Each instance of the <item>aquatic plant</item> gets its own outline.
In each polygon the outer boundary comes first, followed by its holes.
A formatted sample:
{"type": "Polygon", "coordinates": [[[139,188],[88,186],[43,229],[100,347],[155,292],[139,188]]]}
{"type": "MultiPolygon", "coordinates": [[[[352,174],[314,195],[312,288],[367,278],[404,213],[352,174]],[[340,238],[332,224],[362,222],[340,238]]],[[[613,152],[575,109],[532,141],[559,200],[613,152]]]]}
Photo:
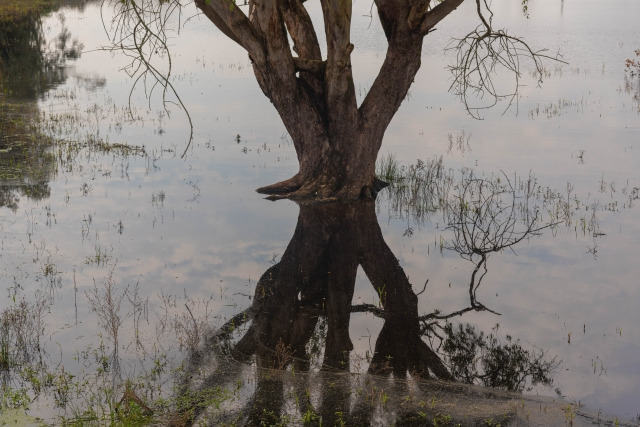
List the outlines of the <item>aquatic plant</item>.
{"type": "Polygon", "coordinates": [[[637,58],[630,58],[626,60],[625,65],[626,69],[625,71],[629,73],[631,77],[635,77],[636,75],[640,75],[640,49],[636,49],[634,52],[637,58]]]}

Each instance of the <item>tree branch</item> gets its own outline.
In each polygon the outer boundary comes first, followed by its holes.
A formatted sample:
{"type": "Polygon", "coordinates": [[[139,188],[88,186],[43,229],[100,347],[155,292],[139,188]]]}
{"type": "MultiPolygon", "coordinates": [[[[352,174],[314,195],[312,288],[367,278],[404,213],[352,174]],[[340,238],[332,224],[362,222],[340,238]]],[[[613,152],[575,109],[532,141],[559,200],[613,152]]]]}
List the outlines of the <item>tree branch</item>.
{"type": "Polygon", "coordinates": [[[352,13],[352,0],[321,0],[327,45],[327,56],[325,76],[325,94],[326,102],[330,109],[327,113],[329,117],[329,134],[341,137],[331,140],[338,146],[352,143],[355,139],[357,126],[359,122],[356,97],[351,64],[351,54],[354,48],[350,40],[350,32],[352,13]]]}
{"type": "Polygon", "coordinates": [[[293,49],[298,55],[301,58],[318,61],[322,61],[321,53],[316,32],[310,17],[306,9],[300,0],[283,0],[280,4],[288,31],[294,43],[293,49]]]}
{"type": "Polygon", "coordinates": [[[217,27],[226,35],[244,48],[254,62],[263,63],[266,59],[265,42],[256,30],[245,14],[230,0],[194,0],[196,7],[202,11],[210,20],[217,27]]]}
{"type": "Polygon", "coordinates": [[[405,1],[400,2],[396,0],[375,0],[379,18],[387,39],[389,41],[393,38],[396,33],[397,28],[403,14],[399,9],[402,6],[407,7],[407,2],[405,1]]]}
{"type": "Polygon", "coordinates": [[[325,70],[326,65],[326,61],[311,60],[304,58],[298,57],[294,57],[293,59],[296,70],[297,71],[307,72],[319,75],[323,75],[325,70]]]}
{"type": "MultiPolygon", "coordinates": [[[[301,73],[299,75],[299,80],[302,84],[302,88],[311,92],[311,96],[316,99],[324,99],[324,76],[325,66],[321,63],[322,58],[316,31],[309,15],[301,0],[281,0],[280,5],[286,26],[293,42],[293,51],[297,53],[298,57],[293,59],[296,66],[296,71],[301,73]]],[[[317,105],[324,117],[327,109],[325,105],[317,105]]]]}
{"type": "Polygon", "coordinates": [[[508,35],[504,30],[494,30],[492,24],[492,13],[485,1],[484,6],[489,16],[487,18],[483,12],[481,0],[475,0],[477,14],[481,22],[479,26],[464,37],[455,41],[455,45],[448,48],[457,51],[457,59],[456,64],[449,67],[454,79],[450,88],[463,102],[467,110],[473,117],[480,118],[479,111],[483,109],[491,108],[503,99],[508,100],[507,110],[517,98],[520,85],[521,71],[521,59],[526,58],[531,60],[538,76],[538,83],[542,83],[543,60],[548,59],[564,63],[558,56],[553,57],[546,54],[544,49],[535,51],[521,38],[508,35]],[[494,83],[494,78],[500,71],[507,71],[514,79],[513,91],[501,91],[494,83]],[[470,97],[472,94],[481,101],[487,94],[490,101],[478,106],[473,106],[470,97]]]}
{"type": "Polygon", "coordinates": [[[408,22],[409,28],[413,30],[421,24],[428,12],[430,4],[430,0],[416,0],[411,7],[408,18],[408,22]]]}
{"type": "Polygon", "coordinates": [[[382,128],[386,129],[405,97],[421,64],[422,37],[407,37],[401,42],[390,42],[385,59],[379,73],[360,107],[360,112],[364,127],[374,134],[382,128]]]}
{"type": "MultiPolygon", "coordinates": [[[[189,113],[181,98],[171,82],[172,60],[167,41],[165,30],[171,18],[176,14],[181,17],[182,5],[178,2],[157,3],[150,0],[142,0],[138,2],[118,2],[113,4],[116,13],[113,19],[110,37],[111,46],[105,49],[111,51],[120,51],[132,61],[124,67],[125,72],[134,79],[129,95],[129,104],[134,90],[141,81],[144,85],[145,91],[150,103],[155,88],[159,86],[162,91],[162,100],[165,110],[169,114],[166,105],[170,103],[179,105],[184,111],[189,122],[190,128],[189,140],[181,157],[185,156],[193,138],[193,124],[189,113]],[[153,81],[150,89],[146,88],[149,75],[153,81]],[[167,96],[170,92],[174,94],[176,101],[169,100],[167,96]]],[[[105,0],[102,7],[108,2],[105,0]]],[[[105,25],[105,31],[109,32],[105,25]]]]}
{"type": "Polygon", "coordinates": [[[464,0],[444,0],[433,8],[425,13],[423,12],[424,17],[420,26],[420,33],[424,35],[431,31],[434,26],[460,6],[464,0]]]}

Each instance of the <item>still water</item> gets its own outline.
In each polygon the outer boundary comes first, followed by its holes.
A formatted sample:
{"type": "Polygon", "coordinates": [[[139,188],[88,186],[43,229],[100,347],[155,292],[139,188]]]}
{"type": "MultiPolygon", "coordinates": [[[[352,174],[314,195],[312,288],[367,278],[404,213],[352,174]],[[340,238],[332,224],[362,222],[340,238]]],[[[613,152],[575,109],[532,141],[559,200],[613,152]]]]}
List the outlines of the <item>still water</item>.
{"type": "MultiPolygon", "coordinates": [[[[40,341],[48,364],[96,382],[148,375],[154,364],[167,363],[166,372],[180,363],[190,346],[201,338],[192,331],[218,327],[253,305],[256,285],[268,269],[292,265],[292,251],[304,252],[304,238],[314,248],[314,234],[304,228],[314,215],[290,201],[264,201],[253,189],[291,176],[297,169],[296,155],[279,118],[255,82],[248,58],[204,19],[184,10],[188,23],[169,40],[173,62],[172,82],[193,119],[193,140],[187,149],[190,129],[184,112],[170,102],[164,110],[158,89],[127,75],[127,56],[99,49],[109,43],[100,15],[109,23],[109,12],[97,3],[60,9],[41,18],[47,47],[66,32],[85,47],[80,59],[69,53],[38,91],[12,92],[33,120],[58,141],[55,149],[30,150],[29,165],[18,172],[9,163],[9,146],[0,145],[2,168],[0,280],[5,297],[0,304],[5,313],[21,301],[40,302],[40,341]],[[113,366],[107,379],[95,373],[101,355],[113,366]]],[[[496,5],[494,21],[553,55],[559,53],[567,64],[549,62],[540,88],[533,76],[523,73],[518,101],[505,112],[506,104],[482,112],[482,120],[473,119],[450,91],[448,67],[455,55],[442,51],[453,37],[463,36],[472,26],[473,5],[464,5],[425,40],[422,70],[386,135],[380,155],[391,154],[404,167],[442,158],[442,168],[456,180],[471,168],[475,176],[521,183],[533,175],[539,188],[531,209],[538,209],[543,224],[560,222],[511,248],[489,255],[486,274],[475,295],[490,311],[471,311],[450,321],[470,323],[483,332],[519,339],[522,346],[559,361],[551,387],[535,386],[530,392],[552,396],[558,392],[568,401],[626,420],[638,420],[640,397],[639,265],[636,251],[640,243],[640,152],[640,106],[637,80],[625,73],[624,63],[640,46],[640,3],[630,0],[614,2],[545,0],[529,4],[530,19],[523,17],[519,3],[496,5]]],[[[449,313],[469,306],[469,285],[475,265],[448,248],[454,236],[442,211],[421,215],[395,203],[391,189],[382,191],[374,207],[379,225],[361,220],[377,229],[417,294],[418,314],[449,313]]],[[[368,17],[370,4],[356,2],[353,27],[355,85],[361,100],[384,57],[384,38],[376,20],[368,17]]],[[[370,313],[352,313],[348,333],[353,345],[349,358],[352,370],[366,372],[384,321],[370,313]]],[[[353,304],[380,305],[380,291],[362,262],[356,271],[353,304]]],[[[31,415],[60,413],[52,396],[31,403],[31,415]]],[[[358,247],[338,249],[334,244],[316,247],[344,260],[358,247]]],[[[347,240],[351,225],[319,224],[347,240]]],[[[370,220],[373,211],[353,214],[370,220]]]]}

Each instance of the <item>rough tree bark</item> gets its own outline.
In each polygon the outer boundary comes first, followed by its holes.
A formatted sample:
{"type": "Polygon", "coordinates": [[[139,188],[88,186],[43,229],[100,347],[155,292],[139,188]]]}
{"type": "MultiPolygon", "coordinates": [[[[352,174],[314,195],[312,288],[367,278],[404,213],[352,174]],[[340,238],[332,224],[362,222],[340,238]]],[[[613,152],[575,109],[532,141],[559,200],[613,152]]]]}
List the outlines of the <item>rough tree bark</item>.
{"type": "Polygon", "coordinates": [[[384,326],[378,338],[369,371],[376,374],[394,374],[400,376],[410,373],[425,377],[433,375],[441,379],[453,379],[438,357],[421,338],[418,311],[418,299],[404,271],[383,238],[377,219],[373,202],[359,201],[351,204],[301,205],[296,231],[280,261],[262,275],[256,288],[253,310],[254,315],[252,326],[234,348],[235,356],[241,359],[256,352],[256,348],[271,349],[272,355],[262,353],[258,364],[272,367],[282,362],[272,360],[278,346],[285,345],[298,370],[309,369],[303,362],[308,359],[305,348],[319,315],[327,316],[327,330],[323,366],[330,369],[349,370],[349,353],[353,348],[349,335],[349,324],[357,270],[360,264],[379,296],[384,316],[384,326]]]}
{"type": "MultiPolygon", "coordinates": [[[[398,260],[384,240],[375,212],[375,202],[368,200],[359,200],[353,203],[302,204],[295,232],[280,261],[266,270],[258,282],[251,308],[226,323],[236,328],[244,322],[252,321],[248,329],[236,343],[230,345],[229,352],[236,361],[244,362],[254,358],[258,367],[264,372],[293,365],[295,373],[309,371],[311,357],[318,354],[309,354],[308,347],[320,317],[326,318],[326,335],[324,340],[323,373],[320,383],[307,386],[321,395],[319,411],[327,425],[333,425],[337,413],[343,413],[347,420],[351,415],[349,389],[334,386],[333,374],[350,371],[350,356],[353,346],[349,333],[349,327],[357,270],[360,265],[379,296],[384,324],[377,340],[368,372],[375,375],[394,375],[397,379],[410,375],[416,378],[454,379],[438,356],[421,337],[418,309],[418,298],[398,260]]],[[[241,412],[256,422],[265,407],[276,414],[280,413],[283,403],[282,384],[271,375],[259,375],[255,395],[241,412]]],[[[190,380],[211,358],[197,352],[186,370],[185,379],[190,380]]],[[[219,348],[231,336],[224,326],[212,337],[207,339],[203,349],[219,348]]],[[[217,370],[209,378],[202,381],[200,390],[213,387],[216,381],[229,379],[217,370]]],[[[189,409],[194,420],[203,408],[189,409]]],[[[182,394],[194,392],[185,385],[182,394]]],[[[359,422],[348,425],[368,425],[359,422]]]]}
{"type": "Polygon", "coordinates": [[[351,54],[354,48],[350,36],[352,5],[351,0],[321,0],[327,49],[326,58],[322,58],[317,34],[303,0],[250,0],[247,15],[230,0],[195,0],[196,6],[225,34],[248,52],[259,85],[278,111],[293,142],[299,162],[299,172],[289,179],[257,190],[274,198],[313,199],[322,201],[372,198],[385,184],[375,177],[375,163],[385,131],[404,98],[420,66],[423,39],[433,27],[461,4],[465,0],[444,0],[433,7],[428,0],[374,0],[388,43],[386,57],[378,75],[361,105],[357,104],[351,64],[351,54]],[[288,35],[294,43],[290,47],[288,35]]]}
{"type": "MultiPolygon", "coordinates": [[[[373,0],[387,41],[386,55],[378,74],[359,106],[356,97],[351,60],[354,47],[351,38],[352,0],[320,0],[327,54],[322,56],[317,30],[305,6],[305,0],[248,0],[248,9],[238,6],[235,0],[193,0],[197,8],[224,34],[247,51],[259,86],[275,107],[293,141],[299,163],[299,172],[287,180],[257,189],[273,198],[326,201],[350,201],[360,198],[372,198],[386,184],[375,177],[375,164],[385,131],[404,99],[420,67],[422,44],[426,35],[466,0],[390,0],[373,0]]],[[[450,90],[458,96],[472,116],[479,118],[479,111],[494,105],[500,100],[517,101],[521,64],[525,58],[533,62],[540,84],[544,59],[559,60],[544,54],[544,50],[534,51],[523,40],[509,35],[503,30],[494,30],[489,2],[482,0],[474,0],[480,24],[451,47],[457,51],[456,63],[449,67],[453,80],[450,90]],[[510,73],[514,80],[514,89],[499,93],[493,81],[499,71],[510,73]],[[474,96],[483,101],[475,105],[474,96]]],[[[104,0],[116,7],[116,15],[112,22],[112,50],[124,51],[132,60],[125,70],[134,78],[134,86],[149,75],[160,85],[164,102],[168,92],[173,92],[180,106],[185,107],[171,82],[170,37],[167,32],[174,13],[182,17],[182,7],[192,0],[104,0]]],[[[522,0],[525,15],[527,0],[522,0]]]]}

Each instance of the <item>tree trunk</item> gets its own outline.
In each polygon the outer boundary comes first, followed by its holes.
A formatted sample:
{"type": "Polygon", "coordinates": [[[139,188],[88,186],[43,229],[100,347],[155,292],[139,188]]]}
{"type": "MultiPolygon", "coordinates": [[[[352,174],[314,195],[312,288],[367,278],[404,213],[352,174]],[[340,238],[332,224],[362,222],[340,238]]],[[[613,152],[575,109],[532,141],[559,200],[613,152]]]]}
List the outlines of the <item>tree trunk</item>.
{"type": "MultiPolygon", "coordinates": [[[[231,320],[219,331],[205,340],[206,344],[185,369],[186,386],[181,387],[183,395],[191,394],[188,383],[200,384],[196,392],[233,381],[225,372],[241,375],[242,369],[207,369],[206,364],[219,357],[223,350],[229,351],[234,360],[245,363],[254,358],[262,374],[258,373],[255,395],[241,412],[256,421],[264,412],[279,414],[283,407],[282,384],[272,370],[281,370],[293,364],[293,372],[309,371],[311,359],[322,354],[322,374],[311,383],[304,383],[304,389],[319,394],[319,411],[327,425],[337,424],[336,413],[342,413],[347,420],[350,415],[352,390],[335,385],[347,381],[353,347],[349,332],[357,272],[360,265],[379,296],[384,323],[376,342],[368,373],[379,375],[394,374],[398,379],[409,375],[422,378],[433,376],[445,380],[454,379],[437,355],[421,337],[418,310],[418,298],[398,260],[384,240],[376,215],[374,201],[360,200],[352,203],[301,204],[295,232],[279,262],[267,269],[258,281],[251,308],[231,320]],[[248,321],[252,321],[248,329],[234,345],[229,327],[235,331],[248,321]],[[316,330],[320,317],[326,321],[326,328],[316,330]]],[[[190,409],[192,420],[196,419],[205,406],[190,409]]],[[[358,422],[347,425],[365,425],[367,422],[358,422]]]]}
{"type": "MultiPolygon", "coordinates": [[[[290,179],[271,185],[259,188],[257,192],[269,195],[270,199],[288,198],[300,201],[309,200],[321,201],[354,200],[360,198],[372,198],[387,184],[375,177],[375,163],[382,140],[382,134],[374,139],[366,138],[362,132],[354,138],[345,137],[351,146],[344,150],[339,150],[332,147],[338,144],[327,142],[328,147],[316,156],[314,147],[297,153],[299,161],[299,172],[290,179]]],[[[298,142],[305,141],[304,132],[298,142]]]]}
{"type": "MultiPolygon", "coordinates": [[[[341,85],[339,77],[327,72],[323,85],[325,89],[320,93],[310,86],[300,84],[297,96],[290,96],[289,89],[262,77],[273,75],[254,65],[256,76],[264,92],[276,107],[292,139],[299,162],[299,172],[290,179],[258,189],[259,193],[268,194],[272,199],[285,198],[300,200],[332,201],[337,200],[345,201],[374,197],[386,184],[375,177],[376,160],[388,124],[404,98],[420,66],[421,38],[407,46],[400,47],[390,46],[385,63],[372,89],[378,86],[386,86],[384,91],[373,92],[377,96],[365,100],[359,108],[356,104],[352,80],[342,96],[333,98],[327,96],[327,92],[338,92],[331,87],[341,85]]],[[[352,73],[350,69],[343,70],[341,76],[352,73]]]]}
{"type": "Polygon", "coordinates": [[[350,36],[352,0],[321,0],[327,51],[323,60],[315,28],[302,0],[250,0],[247,14],[226,0],[195,0],[196,5],[222,32],[248,51],[259,86],[278,111],[293,142],[299,162],[299,170],[294,176],[282,182],[259,188],[258,192],[277,198],[324,201],[371,198],[386,185],[375,177],[375,163],[387,127],[406,95],[420,66],[422,41],[432,27],[457,7],[464,0],[445,0],[430,9],[430,0],[374,0],[388,44],[386,57],[378,75],[360,106],[357,102],[351,66],[351,55],[354,49],[350,36]]]}
{"type": "Polygon", "coordinates": [[[418,311],[418,298],[399,262],[385,242],[375,214],[375,203],[362,200],[350,204],[340,203],[301,205],[297,225],[293,236],[280,261],[263,274],[257,284],[253,306],[253,322],[247,333],[234,347],[233,355],[242,360],[253,354],[259,354],[258,366],[281,369],[290,363],[296,363],[296,370],[305,370],[305,364],[300,362],[309,360],[306,348],[319,316],[326,317],[327,322],[323,366],[329,369],[349,370],[349,353],[353,348],[349,333],[349,323],[357,270],[360,264],[378,294],[384,314],[384,324],[375,346],[370,372],[377,374],[393,373],[398,376],[410,374],[427,377],[432,374],[441,379],[453,379],[436,354],[421,338],[418,311]],[[282,357],[285,348],[289,357],[282,357]]]}

